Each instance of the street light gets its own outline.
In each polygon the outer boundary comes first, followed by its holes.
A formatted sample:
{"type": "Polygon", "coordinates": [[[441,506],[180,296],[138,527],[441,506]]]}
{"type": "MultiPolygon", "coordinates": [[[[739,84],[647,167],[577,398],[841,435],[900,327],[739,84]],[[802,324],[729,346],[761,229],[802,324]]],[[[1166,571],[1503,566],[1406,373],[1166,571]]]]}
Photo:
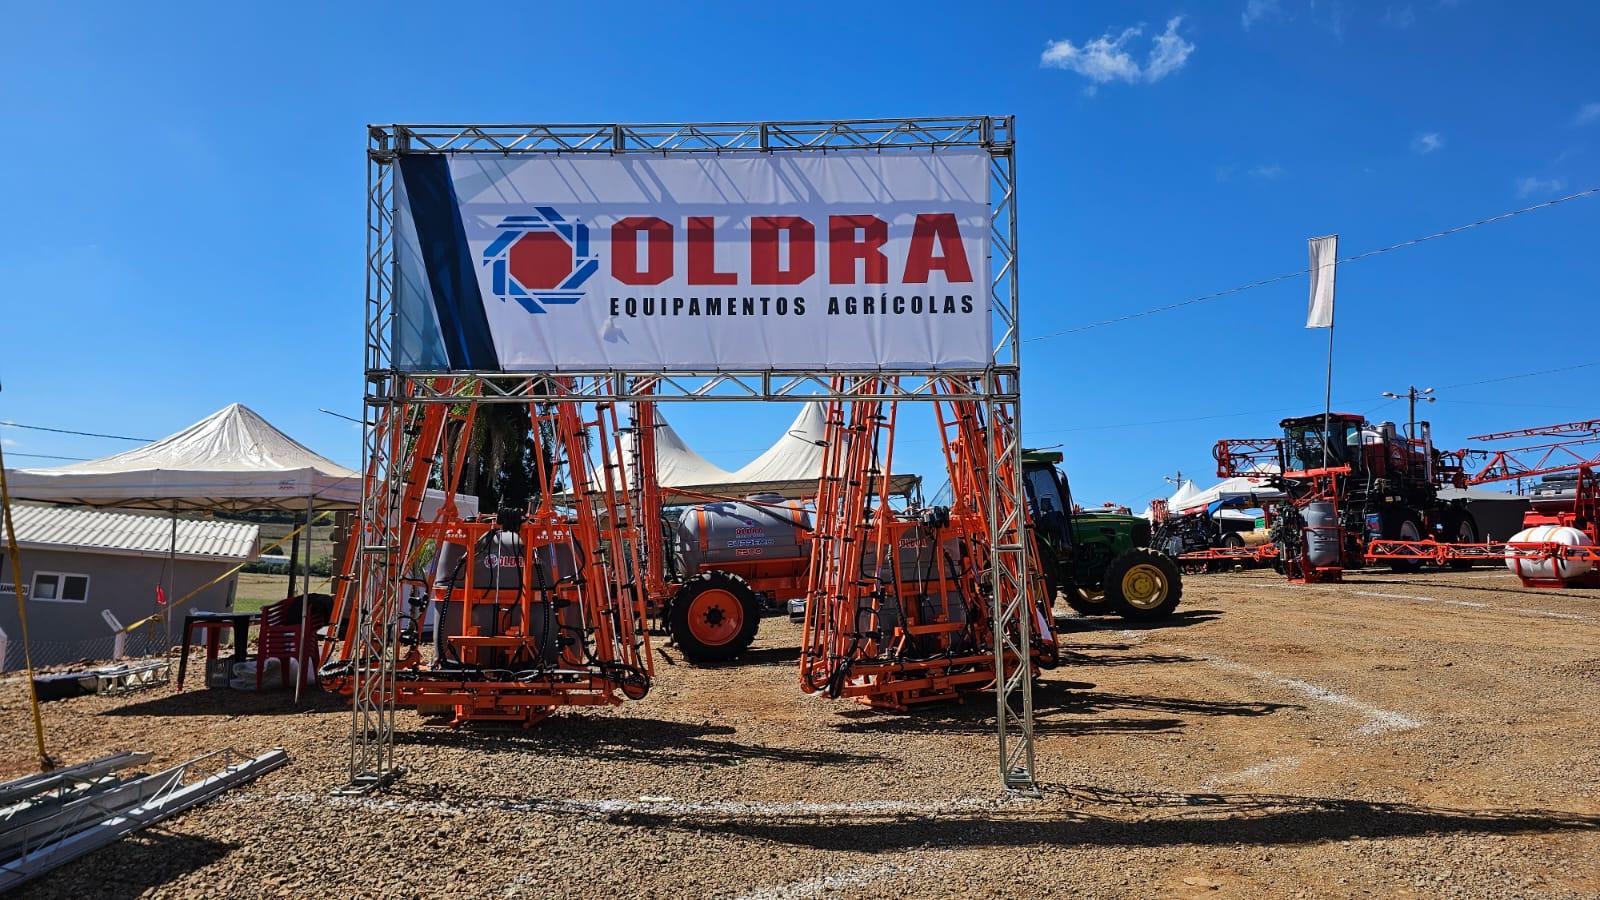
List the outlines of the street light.
{"type": "Polygon", "coordinates": [[[1432,396],[1435,388],[1429,387],[1420,390],[1414,386],[1410,386],[1407,392],[1402,394],[1386,391],[1382,393],[1383,397],[1391,399],[1407,399],[1409,404],[1407,436],[1411,439],[1415,439],[1416,410],[1416,403],[1420,400],[1430,403],[1435,402],[1436,398],[1432,396]]]}

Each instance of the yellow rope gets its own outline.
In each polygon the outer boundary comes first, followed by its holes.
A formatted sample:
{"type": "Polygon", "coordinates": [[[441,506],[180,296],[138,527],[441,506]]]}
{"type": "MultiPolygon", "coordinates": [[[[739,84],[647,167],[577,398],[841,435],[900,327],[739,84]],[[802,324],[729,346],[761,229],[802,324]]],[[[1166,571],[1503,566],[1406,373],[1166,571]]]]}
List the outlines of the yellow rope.
{"type": "Polygon", "coordinates": [[[55,766],[55,762],[47,752],[41,711],[34,679],[34,671],[32,661],[20,554],[13,519],[2,450],[0,450],[0,512],[2,512],[7,541],[7,549],[11,564],[14,590],[18,609],[36,745],[41,771],[51,771],[55,766]]]}

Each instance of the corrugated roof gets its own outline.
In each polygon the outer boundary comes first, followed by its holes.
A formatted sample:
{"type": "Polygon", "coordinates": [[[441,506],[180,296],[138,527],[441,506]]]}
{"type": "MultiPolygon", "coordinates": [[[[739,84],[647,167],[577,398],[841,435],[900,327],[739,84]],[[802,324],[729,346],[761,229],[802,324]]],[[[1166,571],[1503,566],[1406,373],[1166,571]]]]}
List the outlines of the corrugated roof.
{"type": "MultiPolygon", "coordinates": [[[[19,503],[11,507],[19,545],[28,548],[164,557],[170,553],[172,540],[172,519],[167,516],[19,503]]],[[[177,522],[176,554],[179,558],[213,560],[248,560],[255,554],[259,528],[256,524],[180,518],[177,522]]],[[[0,537],[5,533],[0,522],[0,537]]]]}

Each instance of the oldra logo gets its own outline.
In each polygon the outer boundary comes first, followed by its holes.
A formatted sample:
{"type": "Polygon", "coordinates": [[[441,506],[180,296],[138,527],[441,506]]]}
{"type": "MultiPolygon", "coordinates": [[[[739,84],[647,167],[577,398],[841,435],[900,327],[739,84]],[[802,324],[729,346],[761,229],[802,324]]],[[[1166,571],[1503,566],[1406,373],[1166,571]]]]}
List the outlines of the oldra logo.
{"type": "Polygon", "coordinates": [[[508,216],[498,224],[501,234],[484,249],[482,264],[491,267],[493,293],[503,300],[514,299],[530,313],[546,313],[545,304],[567,305],[576,303],[582,296],[581,286],[598,271],[598,257],[591,252],[588,227],[580,222],[569,222],[552,207],[535,207],[535,215],[508,216]]]}

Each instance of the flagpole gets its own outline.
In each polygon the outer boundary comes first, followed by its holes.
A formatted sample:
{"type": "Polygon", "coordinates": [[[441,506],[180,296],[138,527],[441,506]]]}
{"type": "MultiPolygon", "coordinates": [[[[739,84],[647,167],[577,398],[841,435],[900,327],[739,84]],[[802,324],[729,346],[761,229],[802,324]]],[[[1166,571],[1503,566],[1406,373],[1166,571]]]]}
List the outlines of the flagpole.
{"type": "Polygon", "coordinates": [[[1309,239],[1308,246],[1310,261],[1310,296],[1306,328],[1328,328],[1328,338],[1323,417],[1323,469],[1328,468],[1331,460],[1331,393],[1333,366],[1335,315],[1334,293],[1337,261],[1337,234],[1309,239]]]}
{"type": "Polygon", "coordinates": [[[1331,385],[1333,370],[1333,351],[1335,327],[1330,318],[1330,323],[1328,331],[1327,361],[1325,387],[1323,468],[1329,468],[1329,443],[1331,439],[1330,421],[1331,415],[1331,385]]]}

